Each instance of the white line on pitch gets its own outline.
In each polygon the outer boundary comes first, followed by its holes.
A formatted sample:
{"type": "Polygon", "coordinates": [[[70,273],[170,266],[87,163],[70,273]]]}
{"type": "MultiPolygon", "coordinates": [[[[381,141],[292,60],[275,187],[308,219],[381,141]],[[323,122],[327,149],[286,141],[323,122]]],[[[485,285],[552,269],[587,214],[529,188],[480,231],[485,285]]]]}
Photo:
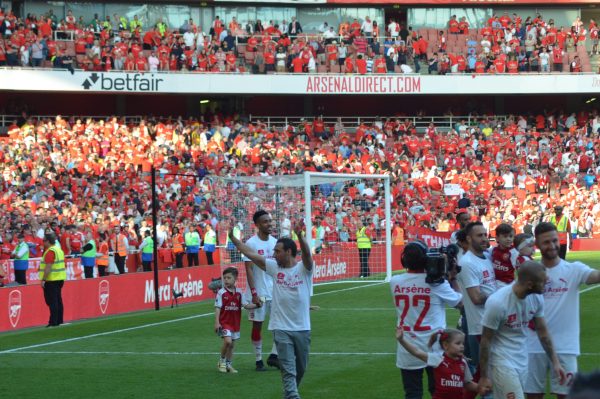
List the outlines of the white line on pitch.
{"type": "MultiPolygon", "coordinates": [[[[110,335],[123,332],[127,332],[166,324],[214,315],[214,311],[209,313],[207,313],[180,318],[159,322],[152,323],[123,329],[109,331],[77,337],[43,343],[21,347],[0,351],[0,355],[20,351],[48,346],[52,345],[65,343],[103,336],[110,335]]],[[[328,294],[369,287],[383,283],[377,283],[375,284],[370,284],[362,286],[336,290],[315,294],[315,296],[328,294]]]]}
{"type": "MultiPolygon", "coordinates": [[[[42,355],[53,354],[76,355],[133,355],[156,356],[190,356],[213,355],[219,355],[221,352],[143,352],[121,351],[34,351],[22,350],[24,351],[12,352],[9,354],[30,355],[44,354],[42,355]]],[[[389,356],[396,355],[396,352],[311,352],[310,356],[389,356]]],[[[235,356],[254,356],[255,352],[236,352],[235,356]]],[[[600,356],[600,353],[582,353],[581,356],[600,356]]]]}
{"type": "Polygon", "coordinates": [[[583,293],[593,290],[600,287],[600,285],[593,285],[595,286],[591,286],[584,289],[579,292],[580,294],[583,293]]]}
{"type": "Polygon", "coordinates": [[[43,343],[1,351],[0,350],[0,355],[28,349],[33,349],[46,346],[64,343],[76,341],[89,338],[93,338],[108,335],[124,332],[132,331],[144,328],[157,326],[171,323],[214,315],[214,312],[191,316],[159,322],[158,322],[127,328],[88,335],[43,343]]]}

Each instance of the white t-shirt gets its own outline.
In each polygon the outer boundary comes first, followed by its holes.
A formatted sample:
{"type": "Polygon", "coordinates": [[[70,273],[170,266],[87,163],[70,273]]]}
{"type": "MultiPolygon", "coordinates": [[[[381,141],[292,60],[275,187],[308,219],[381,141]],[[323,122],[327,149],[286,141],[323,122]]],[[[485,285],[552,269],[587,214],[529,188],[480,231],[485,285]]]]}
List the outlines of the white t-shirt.
{"type": "MultiPolygon", "coordinates": [[[[562,259],[559,264],[546,270],[548,279],[543,296],[545,304],[545,319],[557,353],[580,355],[580,344],[579,340],[580,334],[579,286],[585,282],[594,270],[581,262],[568,262],[562,259]]],[[[534,331],[528,331],[528,346],[529,353],[545,353],[534,331]]]]}
{"type": "MultiPolygon", "coordinates": [[[[391,291],[396,309],[398,320],[398,325],[402,324],[405,328],[405,339],[413,345],[425,352],[429,352],[428,343],[431,334],[446,327],[446,319],[445,306],[455,307],[460,301],[463,296],[452,289],[447,281],[439,285],[432,285],[425,283],[425,273],[406,273],[399,275],[393,276],[390,282],[391,291]]],[[[417,369],[426,367],[426,363],[415,357],[406,351],[402,345],[397,344],[397,367],[404,369],[417,369]]]]}
{"type": "Polygon", "coordinates": [[[268,329],[273,330],[296,331],[307,331],[311,329],[310,320],[310,295],[312,287],[312,270],[307,270],[302,261],[290,268],[282,268],[278,266],[276,261],[272,259],[267,259],[266,264],[266,273],[272,277],[274,283],[273,292],[273,299],[271,307],[271,314],[268,329]]]}
{"type": "MultiPolygon", "coordinates": [[[[268,275],[264,271],[254,264],[252,264],[252,269],[254,277],[255,288],[258,296],[263,297],[267,300],[271,300],[273,295],[273,279],[268,275]]],[[[257,236],[259,235],[254,235],[246,241],[246,244],[260,255],[264,256],[268,259],[273,257],[274,248],[277,242],[276,238],[269,236],[268,240],[264,241],[257,236]]],[[[248,286],[247,286],[245,293],[246,298],[252,297],[248,286]]],[[[244,256],[243,261],[251,261],[244,256]]]]}
{"type": "Polygon", "coordinates": [[[496,331],[491,346],[490,365],[506,367],[521,370],[527,370],[528,362],[528,356],[526,347],[528,324],[534,318],[544,316],[544,300],[542,295],[536,294],[531,294],[520,300],[513,291],[513,284],[502,288],[490,296],[486,302],[482,325],[496,331]]]}
{"type": "Polygon", "coordinates": [[[463,295],[463,302],[469,331],[469,335],[481,335],[482,331],[481,321],[485,306],[473,304],[466,290],[472,287],[479,287],[482,294],[488,297],[497,290],[497,286],[493,268],[489,253],[485,252],[483,260],[469,251],[458,261],[462,269],[461,272],[456,276],[463,295]]]}

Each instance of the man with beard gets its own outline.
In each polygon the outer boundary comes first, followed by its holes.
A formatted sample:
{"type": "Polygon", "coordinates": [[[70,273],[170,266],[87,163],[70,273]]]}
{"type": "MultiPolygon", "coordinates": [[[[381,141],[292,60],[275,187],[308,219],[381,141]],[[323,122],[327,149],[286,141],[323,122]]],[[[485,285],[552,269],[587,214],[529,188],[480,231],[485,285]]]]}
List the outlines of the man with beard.
{"type": "MultiPolygon", "coordinates": [[[[579,286],[584,283],[590,285],[600,283],[600,270],[595,270],[580,262],[568,262],[559,257],[560,249],[559,234],[556,227],[552,223],[542,222],[535,227],[535,242],[541,253],[541,263],[546,267],[547,279],[543,295],[544,296],[545,316],[549,330],[555,340],[559,361],[569,377],[577,374],[577,358],[580,353],[579,286]]],[[[548,369],[551,365],[534,331],[529,331],[527,346],[529,353],[529,369],[525,386],[525,391],[528,399],[539,399],[543,398],[546,386],[548,369]]],[[[558,399],[565,398],[569,389],[568,382],[562,385],[555,375],[551,375],[551,393],[556,394],[558,399]]]]}

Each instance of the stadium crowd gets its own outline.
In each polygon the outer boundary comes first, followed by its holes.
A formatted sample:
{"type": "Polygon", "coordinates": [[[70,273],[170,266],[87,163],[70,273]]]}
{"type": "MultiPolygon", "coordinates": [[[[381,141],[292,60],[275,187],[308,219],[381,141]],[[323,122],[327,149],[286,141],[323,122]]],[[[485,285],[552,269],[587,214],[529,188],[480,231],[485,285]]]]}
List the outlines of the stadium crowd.
{"type": "MultiPolygon", "coordinates": [[[[512,223],[517,233],[527,232],[549,216],[554,205],[563,205],[571,221],[572,232],[581,238],[600,234],[599,141],[600,117],[597,111],[576,114],[552,114],[532,116],[512,116],[500,123],[492,116],[478,116],[471,125],[461,120],[449,131],[440,131],[432,124],[422,133],[418,133],[408,118],[389,118],[354,127],[325,124],[321,118],[286,126],[268,126],[260,121],[245,122],[238,116],[225,117],[215,114],[203,119],[153,119],[127,124],[115,117],[99,120],[56,117],[52,119],[15,121],[1,147],[2,173],[0,179],[1,258],[9,259],[20,238],[30,244],[31,256],[40,256],[43,231],[50,229],[56,233],[67,252],[79,253],[87,235],[104,237],[112,251],[116,250],[114,226],[123,226],[130,249],[137,249],[151,225],[151,201],[150,170],[153,165],[159,170],[158,187],[159,212],[158,247],[172,247],[175,227],[180,232],[197,230],[201,239],[205,237],[207,224],[216,232],[218,244],[225,244],[226,228],[219,229],[219,221],[231,215],[222,213],[219,201],[226,193],[213,186],[209,176],[257,176],[291,174],[313,171],[348,173],[384,173],[392,175],[393,221],[398,227],[421,226],[442,231],[454,231],[456,209],[466,208],[474,219],[480,218],[491,233],[500,222],[512,223]],[[443,195],[447,187],[452,187],[457,196],[443,195]]],[[[356,240],[356,229],[364,219],[376,235],[383,227],[382,188],[375,183],[349,184],[340,191],[323,186],[316,190],[313,200],[313,213],[323,228],[325,242],[356,240]]]]}
{"type": "Polygon", "coordinates": [[[262,73],[277,72],[312,73],[417,73],[426,68],[429,73],[502,73],[567,71],[576,72],[592,72],[585,43],[591,40],[591,54],[598,54],[598,24],[592,19],[585,25],[578,17],[569,27],[555,26],[554,19],[545,20],[542,16],[494,15],[478,30],[471,29],[465,17],[452,16],[447,25],[432,29],[414,30],[391,19],[387,25],[380,26],[367,16],[362,20],[345,21],[336,27],[323,23],[316,33],[304,33],[300,21],[270,21],[264,24],[260,21],[223,21],[217,16],[208,29],[200,27],[191,18],[179,27],[170,27],[161,18],[149,27],[135,16],[129,21],[125,16],[113,15],[87,21],[68,12],[64,19],[59,20],[52,12],[38,16],[30,14],[23,18],[1,8],[0,13],[0,65],[65,68],[72,71],[76,68],[98,71],[120,70],[129,71],[172,71],[262,73]]]}

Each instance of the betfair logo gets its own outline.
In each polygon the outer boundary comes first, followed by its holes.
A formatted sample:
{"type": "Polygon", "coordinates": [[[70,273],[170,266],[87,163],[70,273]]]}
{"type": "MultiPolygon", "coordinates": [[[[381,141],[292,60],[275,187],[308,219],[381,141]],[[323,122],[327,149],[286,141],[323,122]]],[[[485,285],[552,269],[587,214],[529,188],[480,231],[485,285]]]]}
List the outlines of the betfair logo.
{"type": "Polygon", "coordinates": [[[93,73],[83,81],[82,86],[85,90],[95,89],[105,91],[122,91],[145,92],[156,92],[160,91],[160,83],[165,81],[164,79],[158,78],[151,74],[147,76],[139,73],[135,73],[115,74],[116,75],[102,73],[101,74],[93,73]]]}

